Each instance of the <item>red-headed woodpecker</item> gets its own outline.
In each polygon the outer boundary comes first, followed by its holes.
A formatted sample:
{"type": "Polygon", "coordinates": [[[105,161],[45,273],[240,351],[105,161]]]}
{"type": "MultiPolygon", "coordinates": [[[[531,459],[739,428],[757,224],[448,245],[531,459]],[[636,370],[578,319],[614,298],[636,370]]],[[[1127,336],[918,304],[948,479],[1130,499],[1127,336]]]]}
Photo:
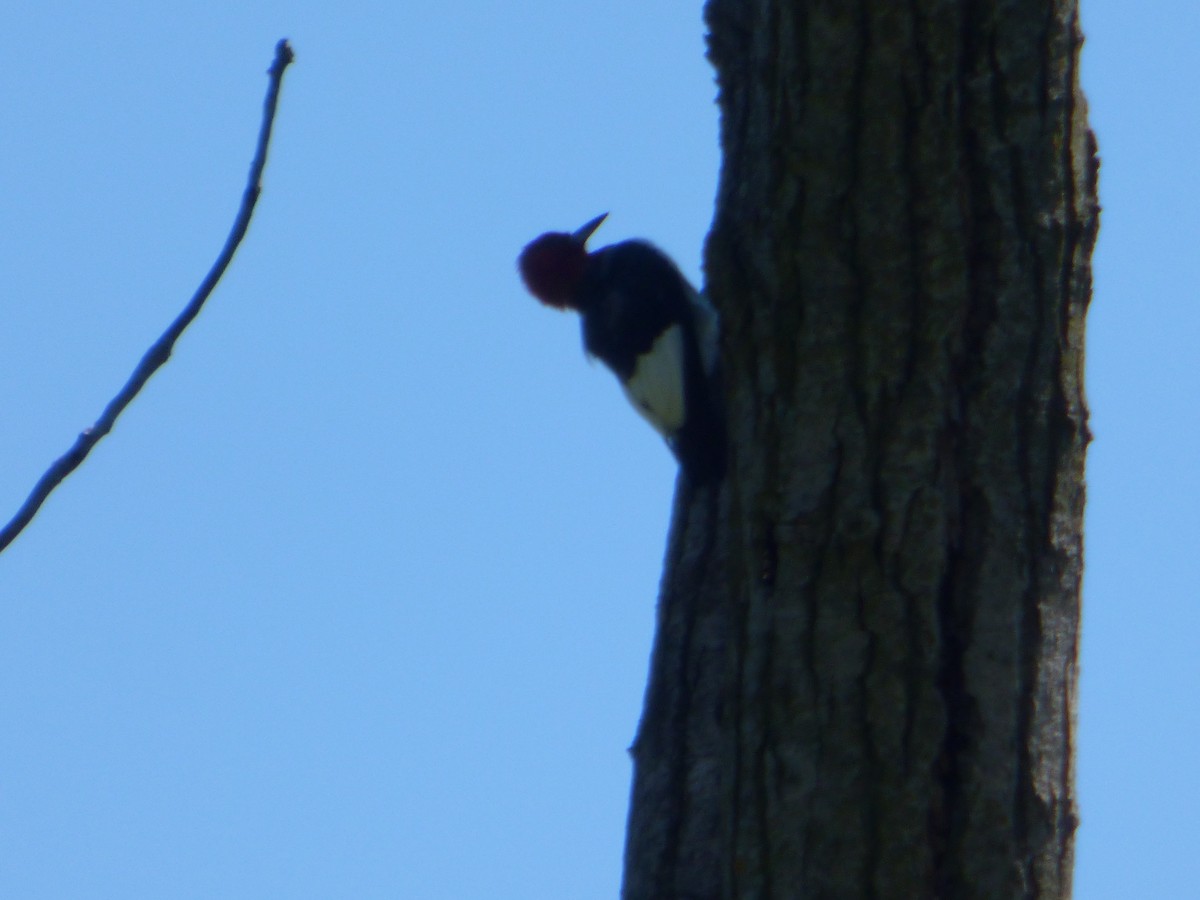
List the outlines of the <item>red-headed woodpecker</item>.
{"type": "Polygon", "coordinates": [[[710,304],[690,285],[667,255],[645,241],[629,240],[588,252],[586,242],[607,216],[605,212],[572,233],[547,232],[528,244],[519,257],[518,268],[529,291],[544,304],[560,309],[574,309],[581,314],[584,346],[588,354],[602,360],[617,376],[634,407],[662,434],[687,476],[696,484],[711,482],[725,474],[725,438],[716,382],[718,318],[710,304]]]}

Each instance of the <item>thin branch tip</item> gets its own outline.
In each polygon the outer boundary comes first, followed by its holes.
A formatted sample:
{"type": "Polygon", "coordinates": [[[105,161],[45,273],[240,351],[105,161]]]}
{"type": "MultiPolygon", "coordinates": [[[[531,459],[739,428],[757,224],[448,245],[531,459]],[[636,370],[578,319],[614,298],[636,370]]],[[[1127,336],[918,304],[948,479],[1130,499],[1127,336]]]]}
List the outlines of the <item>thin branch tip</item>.
{"type": "Polygon", "coordinates": [[[0,529],[0,554],[4,551],[32,520],[47,498],[62,481],[81,464],[99,440],[109,433],[117,419],[150,378],[170,357],[176,341],[197,316],[226,270],[245,234],[261,191],[259,187],[265,165],[279,89],[285,68],[295,60],[292,48],[285,37],[276,45],[259,136],[246,189],[232,228],[218,257],[184,309],[147,351],[126,383],[106,407],[97,421],[79,434],[73,446],[47,469],[11,520],[0,529]]]}
{"type": "Polygon", "coordinates": [[[280,76],[285,68],[295,60],[295,54],[287,38],[282,38],[276,43],[275,54],[275,58],[271,67],[268,72],[276,77],[280,76]]]}

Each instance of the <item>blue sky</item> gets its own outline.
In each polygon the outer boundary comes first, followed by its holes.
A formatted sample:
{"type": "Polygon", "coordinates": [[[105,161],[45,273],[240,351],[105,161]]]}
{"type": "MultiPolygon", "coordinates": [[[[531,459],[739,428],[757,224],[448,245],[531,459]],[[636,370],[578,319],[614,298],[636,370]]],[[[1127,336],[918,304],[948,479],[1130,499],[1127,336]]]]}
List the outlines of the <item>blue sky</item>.
{"type": "MultiPolygon", "coordinates": [[[[640,710],[673,482],[672,460],[601,368],[584,363],[575,321],[531,302],[515,278],[514,255],[531,236],[612,211],[598,238],[653,237],[696,281],[717,179],[716,112],[699,5],[535,2],[446,4],[14,4],[0,33],[0,157],[7,226],[0,251],[5,296],[0,347],[0,515],[8,517],[43,470],[96,415],[208,269],[234,216],[249,162],[274,41],[287,35],[295,46],[260,208],[239,258],[168,364],[0,563],[0,895],[8,897],[231,897],[610,898],[617,893],[630,768],[626,753],[640,710]]],[[[1115,0],[1085,0],[1085,79],[1101,147],[1104,215],[1089,333],[1089,395],[1093,413],[1080,738],[1077,897],[1185,896],[1200,879],[1196,842],[1200,597],[1196,255],[1200,236],[1194,50],[1200,43],[1200,7],[1182,0],[1132,8],[1115,0]]]]}

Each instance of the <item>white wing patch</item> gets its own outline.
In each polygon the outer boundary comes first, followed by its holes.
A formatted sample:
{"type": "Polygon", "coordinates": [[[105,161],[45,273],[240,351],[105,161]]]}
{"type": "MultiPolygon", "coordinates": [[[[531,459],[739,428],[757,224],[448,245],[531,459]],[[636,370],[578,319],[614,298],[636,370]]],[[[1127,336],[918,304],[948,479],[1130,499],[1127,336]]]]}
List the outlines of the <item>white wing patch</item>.
{"type": "Polygon", "coordinates": [[[685,416],[683,331],[681,325],[674,325],[661,334],[650,350],[637,359],[632,376],[623,387],[632,404],[664,437],[670,437],[683,425],[685,416]]]}

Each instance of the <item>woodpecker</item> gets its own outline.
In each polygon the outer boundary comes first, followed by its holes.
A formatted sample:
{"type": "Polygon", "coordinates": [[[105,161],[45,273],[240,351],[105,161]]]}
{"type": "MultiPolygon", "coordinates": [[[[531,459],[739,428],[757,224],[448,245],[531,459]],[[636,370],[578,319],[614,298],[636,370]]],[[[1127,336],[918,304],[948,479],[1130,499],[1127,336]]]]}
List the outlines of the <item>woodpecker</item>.
{"type": "Polygon", "coordinates": [[[580,313],[584,348],[590,356],[599,358],[617,377],[632,404],[664,438],[690,481],[700,485],[722,478],[725,465],[725,434],[717,387],[717,344],[719,324],[716,312],[663,252],[643,240],[628,240],[589,252],[586,243],[608,215],[604,212],[572,233],[546,232],[528,244],[521,253],[517,265],[527,289],[538,301],[560,310],[573,309],[580,313]]]}

